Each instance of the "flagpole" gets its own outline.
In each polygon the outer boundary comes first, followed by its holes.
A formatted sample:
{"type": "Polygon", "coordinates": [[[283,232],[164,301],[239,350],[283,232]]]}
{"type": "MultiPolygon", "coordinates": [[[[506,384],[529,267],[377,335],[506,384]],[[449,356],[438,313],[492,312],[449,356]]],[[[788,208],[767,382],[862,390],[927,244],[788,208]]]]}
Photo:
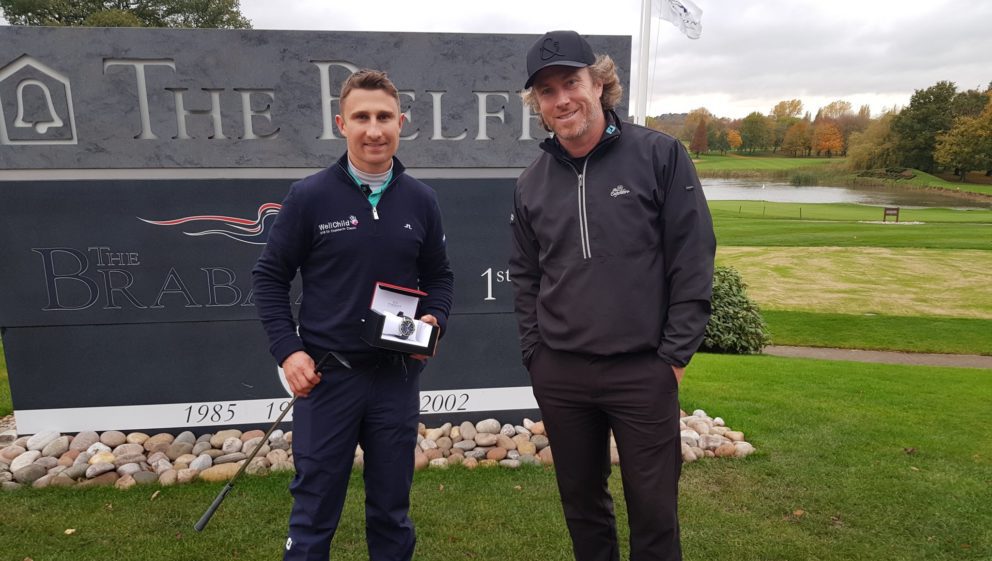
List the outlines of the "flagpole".
{"type": "Polygon", "coordinates": [[[652,0],[642,0],[640,42],[638,72],[638,83],[637,100],[634,113],[634,123],[645,126],[646,120],[647,96],[648,88],[648,74],[650,47],[651,5],[652,0]]]}

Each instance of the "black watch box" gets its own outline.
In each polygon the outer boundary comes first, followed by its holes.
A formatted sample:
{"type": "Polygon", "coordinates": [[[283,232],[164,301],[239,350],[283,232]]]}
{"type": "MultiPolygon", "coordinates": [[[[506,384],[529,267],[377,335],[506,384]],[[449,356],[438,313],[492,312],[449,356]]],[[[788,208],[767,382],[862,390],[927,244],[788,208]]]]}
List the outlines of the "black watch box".
{"type": "Polygon", "coordinates": [[[424,292],[383,282],[377,282],[373,293],[371,305],[363,321],[362,340],[371,346],[409,354],[432,356],[435,351],[439,335],[439,327],[415,319],[420,298],[427,296],[424,292]]]}

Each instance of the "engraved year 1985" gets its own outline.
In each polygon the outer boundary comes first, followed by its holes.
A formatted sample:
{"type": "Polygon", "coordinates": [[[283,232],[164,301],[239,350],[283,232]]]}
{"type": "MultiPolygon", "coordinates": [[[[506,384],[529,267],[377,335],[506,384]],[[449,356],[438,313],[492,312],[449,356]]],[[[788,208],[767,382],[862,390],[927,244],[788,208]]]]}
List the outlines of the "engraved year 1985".
{"type": "Polygon", "coordinates": [[[236,413],[237,403],[214,403],[212,404],[205,403],[201,404],[190,404],[184,410],[186,413],[185,423],[200,423],[204,422],[219,423],[224,423],[229,422],[235,419],[236,413]]]}

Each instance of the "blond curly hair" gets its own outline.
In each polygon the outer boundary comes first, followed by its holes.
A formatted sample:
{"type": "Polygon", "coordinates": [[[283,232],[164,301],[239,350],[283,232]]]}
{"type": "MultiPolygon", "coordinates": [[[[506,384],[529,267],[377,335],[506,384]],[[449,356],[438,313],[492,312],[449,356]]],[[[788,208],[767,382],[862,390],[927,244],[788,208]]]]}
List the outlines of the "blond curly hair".
{"type": "MultiPolygon", "coordinates": [[[[601,108],[605,111],[613,110],[621,100],[623,92],[615,63],[609,55],[597,55],[596,60],[593,64],[587,67],[593,80],[603,85],[603,90],[600,99],[601,108]]],[[[532,113],[540,117],[540,105],[533,88],[528,88],[521,93],[524,103],[528,105],[532,113]]],[[[551,130],[541,116],[541,123],[547,132],[551,130]]]]}

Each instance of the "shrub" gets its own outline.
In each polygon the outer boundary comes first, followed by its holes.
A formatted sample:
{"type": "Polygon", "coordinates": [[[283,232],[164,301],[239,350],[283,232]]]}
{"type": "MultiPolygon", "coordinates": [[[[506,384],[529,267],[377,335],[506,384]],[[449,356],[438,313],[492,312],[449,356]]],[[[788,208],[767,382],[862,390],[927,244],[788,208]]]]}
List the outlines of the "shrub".
{"type": "Polygon", "coordinates": [[[790,180],[791,185],[796,186],[816,186],[819,182],[819,177],[815,174],[811,173],[797,172],[791,175],[790,180]]]}
{"type": "Polygon", "coordinates": [[[859,177],[865,177],[885,179],[895,180],[906,179],[913,179],[916,175],[912,170],[901,167],[889,167],[884,169],[875,169],[862,171],[856,175],[859,177]]]}
{"type": "Polygon", "coordinates": [[[706,328],[701,350],[712,352],[738,354],[758,354],[769,341],[766,325],[756,304],[747,297],[746,285],[738,272],[730,267],[716,266],[714,273],[712,303],[712,313],[706,328]]]}

